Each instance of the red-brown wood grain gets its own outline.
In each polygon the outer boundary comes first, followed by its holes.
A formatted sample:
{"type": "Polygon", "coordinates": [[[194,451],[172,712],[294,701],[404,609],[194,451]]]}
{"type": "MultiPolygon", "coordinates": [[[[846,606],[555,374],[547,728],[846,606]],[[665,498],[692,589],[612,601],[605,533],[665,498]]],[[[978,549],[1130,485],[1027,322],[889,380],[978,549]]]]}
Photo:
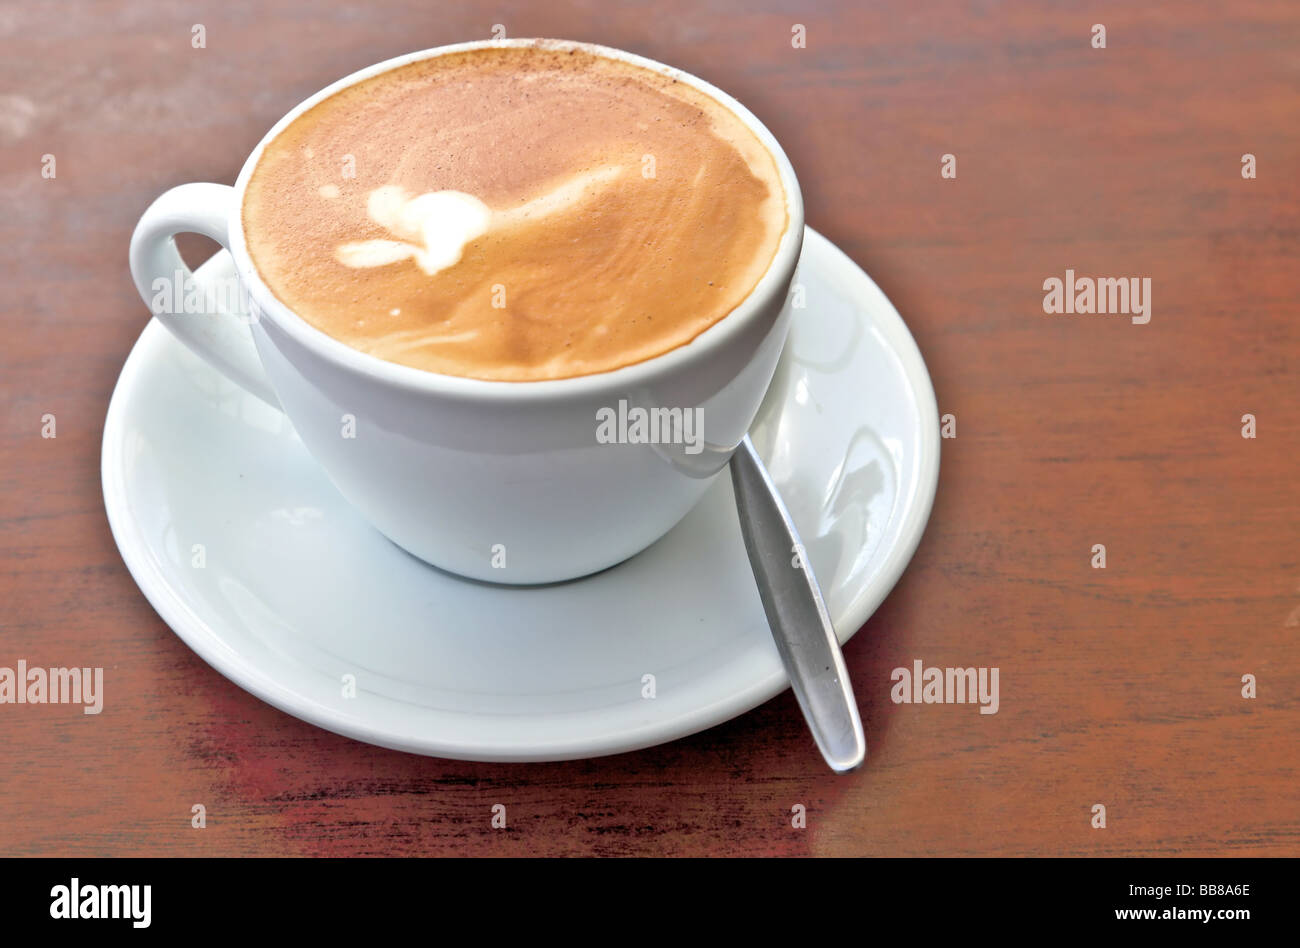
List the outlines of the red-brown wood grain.
{"type": "Polygon", "coordinates": [[[116,2],[0,5],[0,239],[7,263],[0,301],[0,664],[105,666],[110,700],[99,717],[65,706],[0,706],[0,855],[321,854],[1300,854],[1300,509],[1299,347],[1300,6],[1288,0],[1221,3],[709,3],[208,3],[116,2]],[[866,268],[904,314],[930,366],[942,412],[956,415],[958,437],[944,442],[939,492],[926,537],[897,589],[845,650],[872,748],[866,769],[844,778],[825,771],[788,693],[742,718],[684,741],[619,757],[561,764],[489,765],[418,758],[355,743],[289,717],[246,694],[194,656],[152,611],[121,563],[105,520],[98,479],[101,426],[117,373],[147,317],[126,270],[126,244],[138,216],[158,193],[181,181],[230,181],[262,133],[303,97],[355,69],[404,52],[489,35],[498,23],[512,36],[555,35],[625,48],[700,74],[748,104],[784,144],[802,180],[808,220],[866,268]],[[890,703],[890,669],[925,663],[1000,667],[1001,711],[890,703]],[[1072,267],[1082,275],[1150,277],[1152,320],[1044,315],[1042,282],[1072,267]],[[490,830],[491,805],[508,804],[510,829],[490,830]],[[192,804],[207,806],[207,829],[190,828],[192,804]],[[1092,804],[1108,806],[1107,828],[1090,827],[1092,804]],[[957,156],[957,178],[940,178],[941,155],[957,156]],[[1090,568],[1094,543],[1107,545],[1107,569],[1090,568]],[[1241,697],[1242,675],[1258,676],[1258,698],[1241,697]],[[45,412],[57,415],[57,439],[40,437],[45,412]],[[1242,414],[1257,416],[1258,438],[1241,437],[1242,414]],[[807,806],[807,829],[790,827],[793,805],[807,806]],[[1244,153],[1256,155],[1258,178],[1241,177],[1244,153]],[[1107,27],[1106,49],[1091,46],[1093,23],[1107,27]],[[41,178],[44,154],[56,155],[57,178],[41,178]],[[191,47],[192,25],[205,25],[206,49],[191,47]],[[807,48],[792,47],[793,25],[806,26],[807,48]]]}

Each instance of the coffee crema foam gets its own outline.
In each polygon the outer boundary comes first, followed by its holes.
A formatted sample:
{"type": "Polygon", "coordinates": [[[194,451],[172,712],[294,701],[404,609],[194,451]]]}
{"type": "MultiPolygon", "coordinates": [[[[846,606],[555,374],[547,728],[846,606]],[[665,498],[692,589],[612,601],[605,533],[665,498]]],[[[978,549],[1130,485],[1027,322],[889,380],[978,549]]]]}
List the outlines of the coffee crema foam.
{"type": "Polygon", "coordinates": [[[509,381],[560,379],[612,370],[662,354],[690,341],[736,308],[767,271],[787,226],[786,201],[775,160],[750,129],[713,98],[669,76],[557,43],[472,50],[411,63],[350,86],[295,118],[265,149],[249,180],[243,203],[244,234],[253,263],[273,294],[310,324],[351,347],[390,361],[446,375],[509,381]]]}

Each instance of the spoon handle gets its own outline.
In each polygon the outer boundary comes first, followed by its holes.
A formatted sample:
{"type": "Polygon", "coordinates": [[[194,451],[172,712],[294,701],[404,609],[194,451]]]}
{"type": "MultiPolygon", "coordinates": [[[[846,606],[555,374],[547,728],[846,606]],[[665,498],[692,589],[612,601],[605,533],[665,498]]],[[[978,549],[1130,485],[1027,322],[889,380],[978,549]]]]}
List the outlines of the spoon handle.
{"type": "Polygon", "coordinates": [[[769,625],[799,704],[821,753],[833,770],[842,774],[858,767],[866,757],[866,743],[861,721],[841,650],[819,588],[790,515],[748,435],[731,458],[730,466],[742,535],[769,625]]]}

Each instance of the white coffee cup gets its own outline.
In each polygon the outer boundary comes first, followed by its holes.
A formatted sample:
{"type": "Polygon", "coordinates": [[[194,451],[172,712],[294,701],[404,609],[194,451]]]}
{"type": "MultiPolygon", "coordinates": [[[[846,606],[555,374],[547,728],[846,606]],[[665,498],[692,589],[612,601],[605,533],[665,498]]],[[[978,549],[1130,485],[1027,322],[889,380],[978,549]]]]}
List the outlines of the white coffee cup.
{"type": "Polygon", "coordinates": [[[416,61],[464,50],[528,44],[527,40],[493,40],[441,47],[391,59],[348,76],[304,101],[276,124],[247,159],[234,187],[205,183],[182,185],[163,194],[144,213],[133,235],[129,259],[135,283],[146,303],[157,299],[159,281],[194,280],[174,247],[175,233],[202,233],[229,249],[250,310],[212,304],[205,312],[156,314],[177,337],[232,380],[285,412],[306,446],[344,497],[393,542],[430,564],[467,577],[515,585],[573,579],[611,566],[643,550],[674,526],[701,497],[751,424],[770,382],[788,330],[789,311],[785,304],[802,245],[804,222],[800,190],[790,162],[770,132],[739,102],[696,77],[632,54],[589,44],[565,44],[665,73],[712,96],[745,123],[773,155],[785,193],[788,226],[768,271],[738,308],[689,343],[649,360],[600,374],[551,381],[495,382],[434,374],[362,353],[312,327],[273,296],[255,270],[245,244],[241,219],[243,191],[262,151],[291,121],[322,100],[366,78],[416,61]],[[660,444],[601,443],[597,421],[623,404],[633,407],[697,407],[705,450],[699,453],[660,444]]]}

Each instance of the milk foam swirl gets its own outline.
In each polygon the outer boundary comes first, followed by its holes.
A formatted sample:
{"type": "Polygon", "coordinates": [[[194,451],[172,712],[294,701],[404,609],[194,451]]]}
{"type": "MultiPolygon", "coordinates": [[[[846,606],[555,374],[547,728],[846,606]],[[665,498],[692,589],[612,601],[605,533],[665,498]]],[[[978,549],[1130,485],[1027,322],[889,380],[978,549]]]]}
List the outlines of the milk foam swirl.
{"type": "Polygon", "coordinates": [[[506,227],[524,222],[533,223],[551,214],[566,210],[581,200],[590,199],[596,186],[616,179],[623,172],[620,167],[578,174],[520,206],[495,212],[473,195],[453,190],[436,191],[413,196],[399,186],[385,185],[370,192],[367,202],[369,219],[393,234],[396,239],[375,239],[338,245],[334,256],[340,263],[353,268],[369,268],[389,265],[411,259],[427,274],[432,276],[460,261],[466,246],[492,228],[506,227]]]}

